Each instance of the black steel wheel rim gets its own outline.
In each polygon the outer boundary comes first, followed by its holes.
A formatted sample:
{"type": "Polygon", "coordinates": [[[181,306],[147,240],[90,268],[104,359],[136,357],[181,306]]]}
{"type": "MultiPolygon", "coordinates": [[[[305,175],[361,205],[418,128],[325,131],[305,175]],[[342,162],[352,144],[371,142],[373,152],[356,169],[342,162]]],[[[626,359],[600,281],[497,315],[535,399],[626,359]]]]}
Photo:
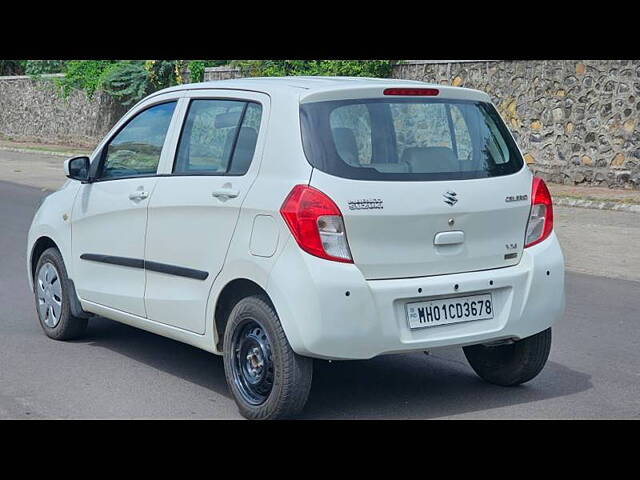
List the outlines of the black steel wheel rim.
{"type": "Polygon", "coordinates": [[[244,401],[255,406],[263,404],[268,398],[273,386],[274,374],[271,346],[268,335],[263,327],[256,320],[248,319],[241,322],[236,328],[232,337],[232,367],[233,381],[244,401]]]}

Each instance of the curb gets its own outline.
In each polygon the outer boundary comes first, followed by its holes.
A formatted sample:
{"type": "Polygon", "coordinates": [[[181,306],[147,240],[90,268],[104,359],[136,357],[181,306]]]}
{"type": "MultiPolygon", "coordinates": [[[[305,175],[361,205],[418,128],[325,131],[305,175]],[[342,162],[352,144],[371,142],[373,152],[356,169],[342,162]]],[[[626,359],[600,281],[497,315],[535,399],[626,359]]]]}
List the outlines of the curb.
{"type": "Polygon", "coordinates": [[[0,151],[9,151],[23,153],[40,154],[45,155],[65,157],[70,157],[83,154],[80,152],[61,152],[44,150],[21,148],[0,146],[0,151]]]}
{"type": "Polygon", "coordinates": [[[623,211],[623,212],[640,213],[640,205],[618,202],[609,201],[587,200],[564,197],[557,196],[553,198],[553,204],[559,206],[584,208],[604,210],[623,211]]]}

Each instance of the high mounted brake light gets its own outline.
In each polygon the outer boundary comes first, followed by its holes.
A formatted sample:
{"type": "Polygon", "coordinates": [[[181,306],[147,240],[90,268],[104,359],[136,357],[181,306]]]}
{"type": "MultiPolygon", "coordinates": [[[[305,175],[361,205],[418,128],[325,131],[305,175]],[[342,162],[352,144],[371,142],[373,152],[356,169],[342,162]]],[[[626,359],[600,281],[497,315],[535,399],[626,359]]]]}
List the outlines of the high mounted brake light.
{"type": "Polygon", "coordinates": [[[525,237],[525,248],[530,247],[539,243],[548,238],[553,229],[553,212],[552,199],[549,191],[544,181],[540,178],[534,176],[532,184],[531,202],[532,204],[525,237]]]}
{"type": "Polygon", "coordinates": [[[346,237],[342,215],[336,204],[326,195],[320,191],[307,185],[296,185],[289,194],[281,207],[280,212],[299,246],[305,251],[315,256],[329,260],[347,263],[353,263],[346,237]]]}
{"type": "Polygon", "coordinates": [[[438,89],[430,88],[388,88],[383,91],[384,96],[385,95],[414,96],[436,96],[440,93],[438,89]]]}

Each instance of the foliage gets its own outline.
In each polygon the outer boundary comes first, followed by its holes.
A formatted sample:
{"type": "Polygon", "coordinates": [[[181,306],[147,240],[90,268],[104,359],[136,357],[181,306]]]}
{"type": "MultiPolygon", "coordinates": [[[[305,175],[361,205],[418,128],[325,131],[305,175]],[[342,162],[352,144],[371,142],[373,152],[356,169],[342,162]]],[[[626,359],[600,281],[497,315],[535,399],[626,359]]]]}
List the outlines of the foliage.
{"type": "MultiPolygon", "coordinates": [[[[102,90],[123,105],[131,105],[151,93],[160,89],[183,83],[183,73],[188,66],[192,83],[203,81],[205,67],[227,64],[227,60],[76,60],[63,62],[64,61],[25,61],[21,64],[5,65],[7,61],[0,61],[0,69],[4,67],[6,72],[10,68],[14,71],[27,68],[35,74],[63,69],[65,77],[57,81],[62,88],[63,95],[68,96],[73,88],[84,90],[90,98],[96,90],[102,90]]],[[[245,75],[254,76],[327,75],[338,76],[388,77],[391,72],[394,61],[390,60],[235,60],[230,65],[240,68],[245,75]]]]}
{"type": "Polygon", "coordinates": [[[15,75],[24,75],[26,60],[0,60],[0,75],[4,76],[15,75]]]}
{"type": "Polygon", "coordinates": [[[64,69],[65,77],[58,82],[62,88],[63,95],[67,97],[73,88],[85,91],[90,98],[96,90],[102,90],[123,105],[129,105],[136,102],[154,91],[171,86],[182,83],[182,72],[185,67],[185,61],[179,60],[149,60],[145,61],[133,60],[81,60],[67,62],[64,69]]]}
{"type": "Polygon", "coordinates": [[[67,97],[74,88],[84,90],[90,98],[95,91],[101,87],[104,79],[117,62],[113,60],[72,60],[65,63],[65,77],[56,81],[62,88],[63,96],[67,97]]]}
{"type": "Polygon", "coordinates": [[[145,63],[145,68],[148,73],[150,87],[154,90],[156,90],[172,86],[182,83],[181,71],[184,65],[184,62],[179,60],[147,60],[145,63]]]}
{"type": "Polygon", "coordinates": [[[65,60],[25,60],[25,74],[30,75],[37,75],[53,73],[59,73],[63,72],[65,64],[65,60]]]}
{"type": "Polygon", "coordinates": [[[393,60],[237,60],[231,63],[242,70],[244,74],[251,76],[280,76],[313,75],[387,77],[392,72],[393,60]]]}
{"type": "Polygon", "coordinates": [[[123,61],[115,64],[107,70],[101,77],[100,86],[103,91],[108,94],[121,104],[126,106],[136,102],[146,96],[151,89],[150,73],[143,62],[128,61],[130,62],[123,61]]]}

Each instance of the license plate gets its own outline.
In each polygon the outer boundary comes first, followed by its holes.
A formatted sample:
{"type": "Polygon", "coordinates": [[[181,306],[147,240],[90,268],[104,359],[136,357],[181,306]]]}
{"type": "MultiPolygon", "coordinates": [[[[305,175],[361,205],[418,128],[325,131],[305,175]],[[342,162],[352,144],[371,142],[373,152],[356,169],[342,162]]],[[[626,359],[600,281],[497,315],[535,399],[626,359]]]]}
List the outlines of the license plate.
{"type": "Polygon", "coordinates": [[[492,297],[491,293],[471,296],[443,298],[437,300],[421,302],[409,303],[406,306],[407,317],[410,328],[414,329],[476,320],[491,319],[494,313],[492,297]]]}

